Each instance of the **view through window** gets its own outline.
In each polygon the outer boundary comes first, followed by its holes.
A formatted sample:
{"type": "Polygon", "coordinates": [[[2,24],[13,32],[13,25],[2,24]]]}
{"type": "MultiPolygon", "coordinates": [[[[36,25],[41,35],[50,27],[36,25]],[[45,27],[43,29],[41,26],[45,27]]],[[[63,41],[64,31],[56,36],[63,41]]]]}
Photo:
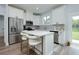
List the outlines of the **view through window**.
{"type": "Polygon", "coordinates": [[[72,22],[72,39],[75,40],[79,40],[79,16],[75,16],[71,18],[73,19],[72,22]]]}

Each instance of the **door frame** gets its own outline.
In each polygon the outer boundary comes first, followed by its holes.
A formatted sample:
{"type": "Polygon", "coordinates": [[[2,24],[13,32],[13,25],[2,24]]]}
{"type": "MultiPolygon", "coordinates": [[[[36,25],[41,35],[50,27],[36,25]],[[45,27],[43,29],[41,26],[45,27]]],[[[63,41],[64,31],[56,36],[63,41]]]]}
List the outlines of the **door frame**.
{"type": "Polygon", "coordinates": [[[68,16],[68,21],[69,19],[71,24],[70,26],[71,34],[71,38],[70,36],[71,40],[70,40],[72,43],[72,16],[78,16],[79,14],[79,12],[72,12],[74,13],[69,13],[68,16]]]}

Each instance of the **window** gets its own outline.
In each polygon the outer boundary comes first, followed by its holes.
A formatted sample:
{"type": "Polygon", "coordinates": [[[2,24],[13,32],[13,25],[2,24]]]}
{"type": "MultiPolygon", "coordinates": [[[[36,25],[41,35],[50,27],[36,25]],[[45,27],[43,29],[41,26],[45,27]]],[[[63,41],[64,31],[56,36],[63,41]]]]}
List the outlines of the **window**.
{"type": "Polygon", "coordinates": [[[50,16],[44,16],[43,19],[44,20],[44,24],[47,24],[48,23],[49,25],[50,21],[50,16]]]}
{"type": "Polygon", "coordinates": [[[47,19],[50,19],[50,16],[47,16],[47,19]]]}
{"type": "Polygon", "coordinates": [[[46,21],[46,17],[42,18],[45,20],[43,21],[46,21]]]}
{"type": "Polygon", "coordinates": [[[46,20],[50,19],[50,16],[44,16],[43,18],[46,22],[46,20]]]}

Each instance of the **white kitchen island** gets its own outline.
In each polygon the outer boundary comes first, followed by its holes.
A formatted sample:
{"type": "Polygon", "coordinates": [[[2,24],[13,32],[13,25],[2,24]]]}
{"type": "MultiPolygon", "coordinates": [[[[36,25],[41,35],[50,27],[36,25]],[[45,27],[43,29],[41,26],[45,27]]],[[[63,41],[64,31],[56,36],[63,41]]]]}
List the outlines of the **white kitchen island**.
{"type": "Polygon", "coordinates": [[[54,38],[54,33],[52,32],[46,31],[34,30],[29,31],[27,30],[23,30],[25,31],[21,31],[27,34],[38,36],[42,38],[42,43],[43,43],[41,47],[38,47],[36,48],[41,50],[42,48],[43,52],[43,55],[49,55],[53,54],[53,48],[54,42],[53,44],[54,40],[53,42],[54,38]]]}

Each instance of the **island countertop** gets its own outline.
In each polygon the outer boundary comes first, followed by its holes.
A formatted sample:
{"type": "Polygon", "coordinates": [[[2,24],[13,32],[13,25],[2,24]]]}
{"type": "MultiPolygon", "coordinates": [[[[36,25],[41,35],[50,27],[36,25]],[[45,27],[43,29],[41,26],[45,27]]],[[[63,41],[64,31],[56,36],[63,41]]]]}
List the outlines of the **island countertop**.
{"type": "Polygon", "coordinates": [[[50,34],[52,34],[52,32],[40,30],[33,30],[27,31],[29,30],[23,30],[22,32],[33,35],[40,36],[44,36],[50,34]]]}

